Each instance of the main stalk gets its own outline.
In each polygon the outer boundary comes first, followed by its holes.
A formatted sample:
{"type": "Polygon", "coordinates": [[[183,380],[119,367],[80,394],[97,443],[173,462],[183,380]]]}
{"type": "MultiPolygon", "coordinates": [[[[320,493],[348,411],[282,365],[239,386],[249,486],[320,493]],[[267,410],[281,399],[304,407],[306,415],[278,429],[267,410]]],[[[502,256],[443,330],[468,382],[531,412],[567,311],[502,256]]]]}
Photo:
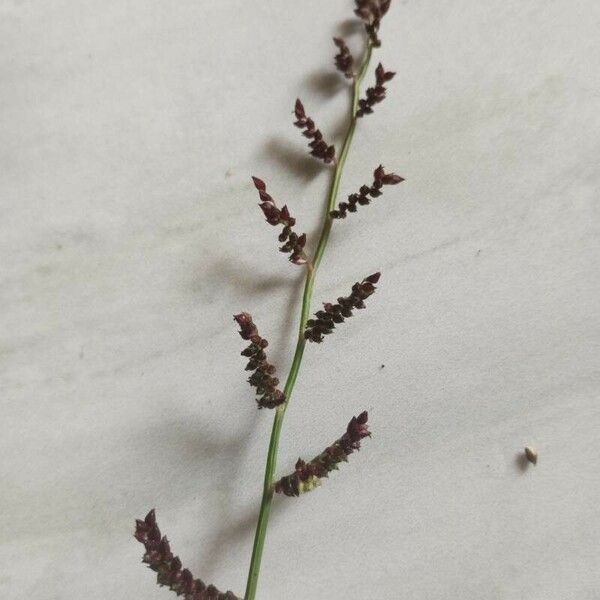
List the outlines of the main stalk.
{"type": "Polygon", "coordinates": [[[269,445],[264,480],[264,488],[256,530],[245,595],[245,600],[255,600],[263,551],[274,492],[274,481],[280,437],[284,418],[300,369],[306,342],[304,334],[309,316],[316,274],[327,245],[333,221],[330,213],[335,207],[342,175],[357,123],[357,112],[361,83],[369,66],[373,47],[369,41],[364,60],[358,73],[353,79],[350,119],[340,155],[336,164],[331,185],[329,189],[326,211],[318,244],[305,280],[297,342],[293,360],[283,391],[287,400],[276,409],[269,445]]]}

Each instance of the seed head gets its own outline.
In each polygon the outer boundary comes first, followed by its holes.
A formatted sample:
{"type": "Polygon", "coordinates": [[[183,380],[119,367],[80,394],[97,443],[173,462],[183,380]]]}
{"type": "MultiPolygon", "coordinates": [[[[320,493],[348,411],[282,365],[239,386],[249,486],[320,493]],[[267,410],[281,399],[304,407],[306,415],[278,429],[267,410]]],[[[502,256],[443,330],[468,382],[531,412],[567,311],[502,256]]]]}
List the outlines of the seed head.
{"type": "Polygon", "coordinates": [[[201,579],[195,579],[189,570],[182,568],[182,563],[178,556],[174,556],[166,536],[162,536],[156,521],[154,508],[146,516],[143,520],[136,520],[136,525],[134,537],[145,546],[145,553],[142,560],[157,574],[157,581],[159,585],[167,587],[178,595],[184,596],[186,600],[240,600],[232,591],[222,593],[213,585],[206,585],[201,579]]]}
{"type": "Polygon", "coordinates": [[[339,51],[335,58],[335,64],[337,69],[344,74],[345,78],[352,79],[354,75],[353,68],[354,59],[348,47],[343,39],[336,36],[333,40],[339,51]]]}
{"type": "Polygon", "coordinates": [[[300,458],[297,462],[293,473],[280,479],[275,485],[275,492],[290,496],[298,496],[303,493],[310,491],[321,485],[321,479],[327,477],[330,472],[338,469],[339,463],[346,462],[349,455],[360,449],[362,439],[371,435],[367,423],[369,414],[365,411],[359,415],[351,419],[343,436],[337,440],[311,461],[307,463],[300,458]]]}
{"type": "Polygon", "coordinates": [[[361,186],[359,192],[349,195],[347,201],[339,203],[337,209],[330,212],[330,217],[338,219],[346,218],[347,212],[355,213],[357,210],[358,205],[366,205],[370,204],[371,200],[382,195],[382,187],[385,185],[395,185],[405,180],[402,177],[393,173],[385,173],[383,166],[379,165],[375,170],[373,183],[370,187],[365,185],[361,186]]]}
{"type": "Polygon", "coordinates": [[[361,117],[365,115],[373,112],[372,106],[384,100],[386,96],[386,89],[385,84],[395,76],[395,72],[387,72],[380,62],[375,70],[376,80],[375,86],[367,88],[366,93],[366,99],[359,99],[359,107],[356,114],[357,117],[361,117]]]}
{"type": "Polygon", "coordinates": [[[308,145],[311,150],[310,154],[328,164],[332,163],[335,159],[335,149],[333,145],[329,145],[324,139],[321,131],[317,129],[313,120],[307,116],[303,104],[298,98],[295,104],[294,112],[296,119],[294,125],[300,129],[303,129],[303,135],[311,140],[308,145]]]}
{"type": "Polygon", "coordinates": [[[259,194],[260,201],[259,205],[268,223],[274,226],[283,225],[283,229],[277,239],[284,244],[278,249],[282,252],[290,254],[289,261],[298,265],[302,265],[307,263],[307,258],[304,251],[304,247],[306,243],[306,234],[299,235],[292,230],[297,221],[290,214],[289,209],[284,205],[280,210],[276,205],[272,197],[267,193],[264,181],[256,177],[252,176],[253,183],[259,194]]]}
{"type": "Polygon", "coordinates": [[[381,273],[377,272],[367,277],[361,282],[357,282],[353,285],[351,293],[348,297],[341,297],[337,299],[337,303],[324,303],[323,309],[315,313],[315,319],[309,319],[304,334],[305,338],[310,341],[319,343],[323,341],[325,335],[332,333],[336,325],[342,323],[345,319],[353,315],[352,310],[365,308],[364,300],[374,293],[376,289],[375,285],[378,281],[381,273]]]}
{"type": "Polygon", "coordinates": [[[250,314],[245,311],[233,316],[240,328],[240,334],[242,338],[251,342],[240,354],[249,359],[246,367],[246,371],[254,371],[247,381],[255,388],[258,396],[257,403],[259,408],[274,408],[285,402],[285,395],[278,389],[279,379],[275,376],[276,368],[268,362],[265,350],[268,345],[268,341],[260,336],[250,314]]]}

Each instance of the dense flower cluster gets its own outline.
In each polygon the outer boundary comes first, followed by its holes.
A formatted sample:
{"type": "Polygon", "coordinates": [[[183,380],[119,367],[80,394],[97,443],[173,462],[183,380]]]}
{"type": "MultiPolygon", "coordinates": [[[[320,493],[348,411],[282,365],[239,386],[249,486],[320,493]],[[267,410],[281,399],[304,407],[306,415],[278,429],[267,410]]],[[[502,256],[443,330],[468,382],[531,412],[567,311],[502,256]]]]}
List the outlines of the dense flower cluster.
{"type": "Polygon", "coordinates": [[[349,49],[345,42],[342,38],[335,37],[333,40],[339,51],[335,58],[335,64],[337,69],[343,73],[345,77],[350,79],[354,77],[353,66],[354,61],[349,49]]]}
{"type": "Polygon", "coordinates": [[[324,303],[323,309],[315,313],[316,319],[309,319],[303,336],[310,341],[319,343],[323,341],[325,335],[332,333],[336,324],[342,323],[347,318],[352,316],[352,309],[360,309],[365,308],[364,300],[374,293],[376,289],[375,285],[379,280],[381,274],[378,272],[367,277],[361,282],[356,282],[353,286],[350,296],[338,298],[336,304],[328,303],[324,303]]]}
{"type": "Polygon", "coordinates": [[[266,184],[260,179],[253,176],[252,178],[254,185],[258,191],[261,202],[259,205],[263,212],[268,223],[274,226],[283,225],[283,231],[278,235],[278,240],[285,243],[279,248],[281,252],[290,253],[289,260],[295,264],[302,265],[307,263],[307,259],[304,251],[304,247],[306,243],[306,234],[297,235],[292,229],[296,222],[295,218],[291,216],[286,205],[279,209],[276,205],[272,197],[266,192],[266,184]]]}
{"type": "Polygon", "coordinates": [[[285,395],[278,389],[279,379],[274,376],[276,368],[267,361],[265,349],[268,345],[268,341],[260,336],[250,314],[243,312],[233,316],[240,328],[240,337],[251,342],[249,346],[242,351],[241,355],[250,358],[246,367],[246,371],[254,371],[247,381],[256,389],[256,393],[260,396],[257,400],[258,408],[274,408],[281,404],[285,401],[285,395]]]}
{"type": "Polygon", "coordinates": [[[311,149],[311,155],[323,161],[327,164],[332,163],[335,159],[335,149],[333,145],[328,145],[325,141],[321,132],[316,126],[313,120],[307,116],[303,105],[301,101],[297,98],[295,105],[294,113],[296,118],[294,125],[299,128],[304,130],[303,135],[311,140],[308,145],[311,149]]]}
{"type": "Polygon", "coordinates": [[[379,165],[374,172],[374,179],[373,183],[370,187],[366,185],[361,186],[359,193],[355,193],[348,196],[347,202],[340,202],[337,209],[330,212],[330,217],[340,219],[346,217],[347,212],[357,212],[357,205],[368,205],[372,199],[382,195],[381,188],[385,185],[395,185],[405,180],[402,177],[393,173],[386,173],[382,165],[379,165]]]}
{"type": "Polygon", "coordinates": [[[381,63],[379,63],[375,71],[376,79],[376,83],[374,87],[367,88],[366,93],[366,99],[359,99],[359,107],[356,114],[357,117],[361,117],[365,115],[373,112],[372,107],[386,98],[386,90],[385,83],[391,80],[395,76],[395,72],[386,72],[381,63]]]}
{"type": "Polygon", "coordinates": [[[356,4],[355,14],[365,22],[365,28],[371,43],[378,48],[381,44],[378,34],[381,20],[390,8],[391,0],[355,0],[356,4]]]}
{"type": "Polygon", "coordinates": [[[293,473],[280,479],[275,485],[275,492],[290,496],[298,496],[302,493],[311,491],[320,485],[320,480],[334,470],[338,469],[338,463],[347,461],[347,457],[355,451],[360,449],[362,439],[371,435],[368,429],[368,415],[366,411],[351,420],[344,435],[311,461],[307,463],[300,458],[297,462],[293,473]]]}
{"type": "Polygon", "coordinates": [[[184,596],[186,600],[241,600],[230,591],[224,593],[219,591],[214,585],[206,585],[201,579],[195,579],[189,569],[182,569],[182,564],[180,558],[172,554],[169,543],[166,536],[162,537],[156,522],[155,511],[151,510],[143,520],[136,520],[135,538],[145,546],[145,553],[143,557],[143,562],[148,564],[149,568],[157,573],[157,581],[159,585],[168,587],[179,596],[184,596]]]}

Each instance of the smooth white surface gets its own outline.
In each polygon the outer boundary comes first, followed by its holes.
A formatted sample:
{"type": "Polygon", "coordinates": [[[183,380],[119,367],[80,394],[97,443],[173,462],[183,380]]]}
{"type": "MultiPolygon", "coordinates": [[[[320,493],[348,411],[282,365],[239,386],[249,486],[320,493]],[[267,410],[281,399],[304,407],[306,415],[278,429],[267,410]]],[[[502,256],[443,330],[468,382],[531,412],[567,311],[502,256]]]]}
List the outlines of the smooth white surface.
{"type": "MultiPolygon", "coordinates": [[[[160,524],[186,565],[204,579],[243,594],[272,413],[255,411],[231,314],[248,309],[271,342],[271,358],[285,375],[294,342],[301,272],[276,251],[275,231],[262,221],[248,175],[259,174],[314,240],[329,174],[305,154],[305,142],[291,124],[291,108],[298,95],[327,136],[342,132],[348,97],[333,70],[331,35],[348,32],[352,2],[90,0],[0,1],[2,175],[0,361],[1,376],[0,597],[7,599],[169,599],[139,562],[142,548],[131,538],[133,521],[155,505],[160,524]]],[[[320,346],[309,346],[284,429],[279,472],[289,471],[298,455],[310,457],[336,438],[352,415],[367,407],[375,436],[317,492],[297,500],[277,499],[266,548],[259,597],[263,600],[398,599],[405,600],[592,600],[600,598],[599,233],[600,5],[592,0],[395,2],[382,28],[384,46],[375,58],[397,72],[386,101],[359,126],[341,193],[353,192],[380,162],[407,180],[336,227],[317,283],[316,303],[344,294],[353,282],[381,268],[381,287],[364,310],[320,346]],[[517,455],[527,443],[539,449],[539,466],[522,470],[517,455]]]]}

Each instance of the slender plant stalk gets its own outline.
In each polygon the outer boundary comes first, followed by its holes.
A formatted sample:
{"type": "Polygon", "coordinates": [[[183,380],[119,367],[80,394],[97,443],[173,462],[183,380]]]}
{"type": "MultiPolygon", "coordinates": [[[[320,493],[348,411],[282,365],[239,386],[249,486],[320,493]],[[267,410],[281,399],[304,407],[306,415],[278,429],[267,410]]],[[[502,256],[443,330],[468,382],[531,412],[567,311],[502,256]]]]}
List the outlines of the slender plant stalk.
{"type": "Polygon", "coordinates": [[[274,492],[274,481],[280,437],[284,418],[300,369],[306,342],[304,334],[309,316],[311,303],[317,270],[323,257],[329,238],[333,221],[330,212],[334,210],[344,167],[357,124],[357,112],[361,84],[369,65],[374,45],[369,41],[364,59],[360,69],[353,81],[350,120],[343,144],[342,150],[336,165],[329,191],[327,205],[320,238],[313,259],[309,262],[303,294],[298,337],[294,357],[284,388],[286,401],[276,409],[269,445],[264,480],[264,488],[256,530],[245,595],[245,600],[255,600],[263,551],[274,492]]]}

